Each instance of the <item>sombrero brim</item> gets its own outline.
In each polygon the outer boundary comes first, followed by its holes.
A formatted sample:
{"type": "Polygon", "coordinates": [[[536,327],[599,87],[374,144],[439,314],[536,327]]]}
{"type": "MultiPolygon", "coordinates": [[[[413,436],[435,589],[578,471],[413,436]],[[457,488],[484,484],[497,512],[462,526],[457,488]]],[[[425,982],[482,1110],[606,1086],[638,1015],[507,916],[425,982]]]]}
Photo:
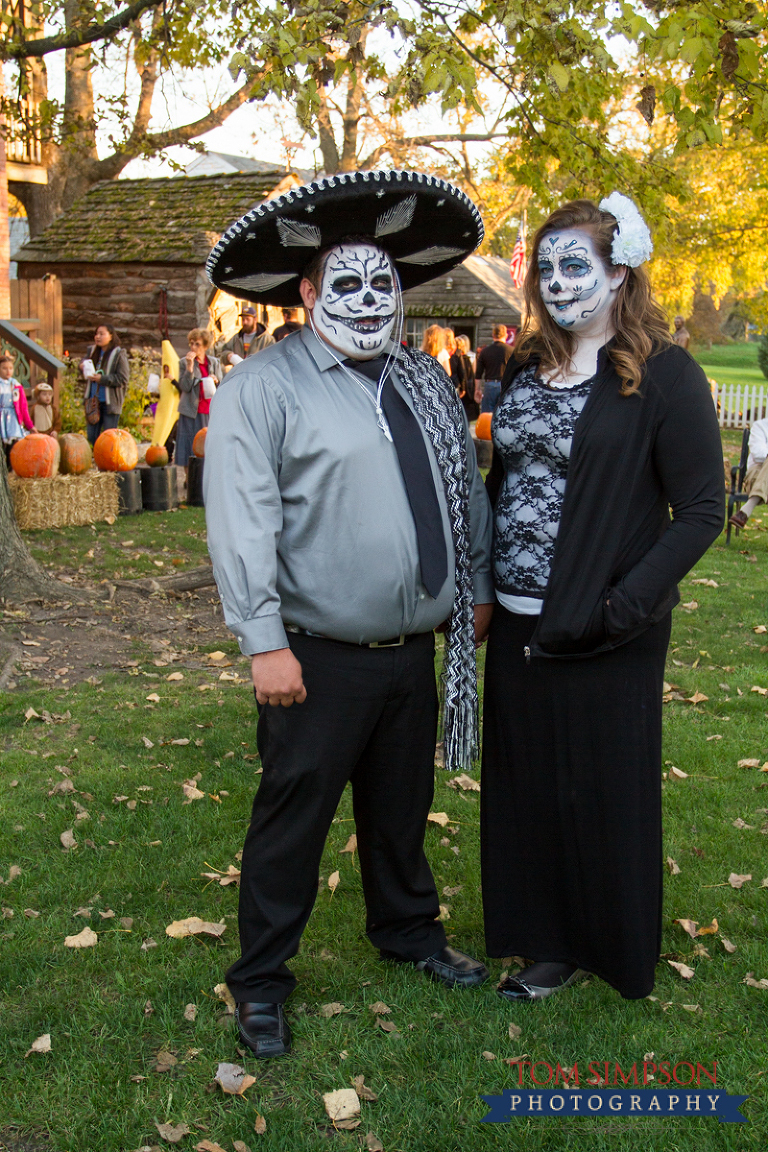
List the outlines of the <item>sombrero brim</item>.
{"type": "Polygon", "coordinates": [[[213,285],[243,300],[288,307],[302,304],[298,286],[305,267],[319,249],[352,236],[372,237],[393,259],[404,290],[435,278],[459,264],[479,246],[485,233],[478,208],[462,191],[445,180],[426,174],[407,171],[374,171],[336,174],[292,189],[277,198],[260,203],[228,229],[211,252],[205,268],[213,285]]]}

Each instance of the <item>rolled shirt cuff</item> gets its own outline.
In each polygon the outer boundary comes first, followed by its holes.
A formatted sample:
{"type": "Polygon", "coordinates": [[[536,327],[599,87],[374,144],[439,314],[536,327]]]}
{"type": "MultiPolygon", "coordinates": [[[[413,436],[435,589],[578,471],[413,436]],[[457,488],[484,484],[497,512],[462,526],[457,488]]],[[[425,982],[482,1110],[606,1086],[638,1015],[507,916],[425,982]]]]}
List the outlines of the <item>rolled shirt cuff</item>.
{"type": "Polygon", "coordinates": [[[230,626],[239,644],[240,649],[243,655],[250,656],[264,652],[287,648],[289,646],[283,622],[279,614],[275,614],[266,616],[244,620],[230,626]]]}
{"type": "Polygon", "coordinates": [[[485,573],[475,573],[473,580],[474,600],[475,604],[491,604],[496,602],[496,596],[492,577],[490,572],[485,573]]]}

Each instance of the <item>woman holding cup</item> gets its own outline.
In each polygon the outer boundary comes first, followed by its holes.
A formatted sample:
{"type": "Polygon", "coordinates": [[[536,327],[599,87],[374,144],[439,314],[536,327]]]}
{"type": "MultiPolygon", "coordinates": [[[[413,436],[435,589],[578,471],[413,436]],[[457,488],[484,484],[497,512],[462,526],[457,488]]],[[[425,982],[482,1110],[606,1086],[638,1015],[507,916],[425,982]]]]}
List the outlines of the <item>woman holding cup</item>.
{"type": "Polygon", "coordinates": [[[186,470],[196,432],[208,425],[210,402],[221,379],[222,372],[219,360],[208,352],[211,342],[211,335],[205,330],[195,328],[188,333],[189,351],[180,363],[178,387],[181,394],[179,404],[179,416],[175,455],[175,462],[186,470]]]}

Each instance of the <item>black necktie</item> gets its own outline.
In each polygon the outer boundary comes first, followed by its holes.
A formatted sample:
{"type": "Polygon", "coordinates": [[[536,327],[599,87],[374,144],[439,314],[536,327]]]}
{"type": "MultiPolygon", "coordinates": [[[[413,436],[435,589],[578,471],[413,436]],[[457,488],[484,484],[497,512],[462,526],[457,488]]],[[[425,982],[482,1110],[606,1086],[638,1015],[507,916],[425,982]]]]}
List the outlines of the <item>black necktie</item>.
{"type": "MultiPolygon", "coordinates": [[[[388,375],[382,390],[381,402],[397,453],[415,525],[422,582],[432,599],[436,599],[448,575],[447,555],[442,517],[433,479],[431,466],[420,423],[404,399],[397,391],[388,375]]],[[[388,358],[381,356],[367,361],[346,360],[346,364],[377,384],[388,358]]]]}

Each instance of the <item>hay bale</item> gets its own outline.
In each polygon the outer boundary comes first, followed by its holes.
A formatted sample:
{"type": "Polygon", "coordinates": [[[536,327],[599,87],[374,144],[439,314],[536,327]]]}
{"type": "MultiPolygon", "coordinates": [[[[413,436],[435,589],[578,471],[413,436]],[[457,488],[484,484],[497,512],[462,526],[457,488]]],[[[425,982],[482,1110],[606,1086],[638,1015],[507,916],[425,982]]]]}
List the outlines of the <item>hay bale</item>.
{"type": "Polygon", "coordinates": [[[114,474],[92,470],[80,475],[60,475],[44,479],[25,479],[11,474],[9,481],[16,519],[20,528],[26,530],[89,524],[117,517],[119,508],[117,481],[114,474]]]}

